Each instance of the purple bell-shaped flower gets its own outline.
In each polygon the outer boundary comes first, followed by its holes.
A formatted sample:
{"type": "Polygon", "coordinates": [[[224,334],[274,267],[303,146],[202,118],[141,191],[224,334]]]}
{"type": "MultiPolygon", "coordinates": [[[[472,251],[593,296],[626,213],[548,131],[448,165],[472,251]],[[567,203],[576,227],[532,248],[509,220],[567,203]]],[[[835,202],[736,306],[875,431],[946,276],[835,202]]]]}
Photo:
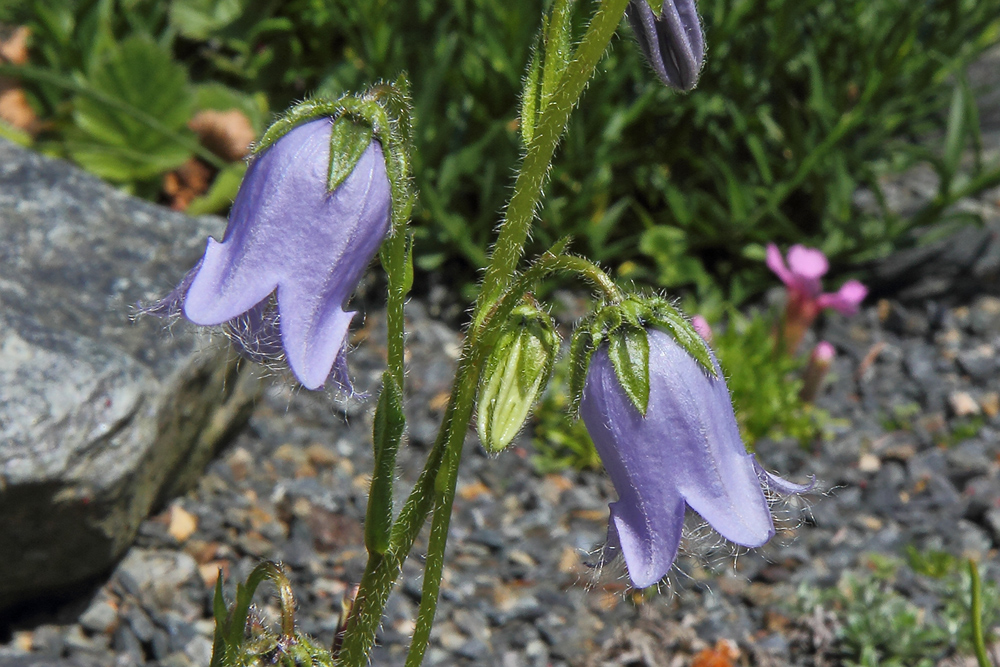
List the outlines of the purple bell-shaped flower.
{"type": "Polygon", "coordinates": [[[623,390],[605,345],[593,353],[583,391],[580,413],[620,497],[611,506],[607,559],[621,552],[632,584],[640,589],[654,584],[666,575],[677,556],[687,506],[702,516],[723,537],[739,545],[756,548],[771,539],[775,530],[763,487],[781,494],[801,493],[810,487],[791,484],[766,472],[741,442],[730,397],[717,362],[712,358],[717,377],[713,377],[667,333],[648,328],[649,393],[646,414],[642,415],[623,390]]]}
{"type": "Polygon", "coordinates": [[[349,386],[344,358],[345,341],[354,313],[343,308],[390,228],[391,191],[381,144],[373,139],[350,173],[333,191],[329,190],[332,118],[322,118],[297,125],[252,160],[234,202],[222,242],[209,238],[204,256],[169,296],[143,311],[161,316],[179,312],[189,321],[204,326],[223,325],[242,354],[256,360],[285,362],[302,385],[309,389],[319,389],[332,377],[340,386],[349,386]]]}

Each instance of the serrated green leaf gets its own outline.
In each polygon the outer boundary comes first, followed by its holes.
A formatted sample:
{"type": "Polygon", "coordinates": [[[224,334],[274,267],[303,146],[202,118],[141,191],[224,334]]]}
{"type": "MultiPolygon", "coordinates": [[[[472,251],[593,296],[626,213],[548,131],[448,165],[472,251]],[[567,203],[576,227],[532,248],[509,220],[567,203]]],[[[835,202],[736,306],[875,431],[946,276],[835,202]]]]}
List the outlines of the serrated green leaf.
{"type": "Polygon", "coordinates": [[[78,94],[74,99],[73,120],[79,131],[67,144],[70,155],[84,167],[109,180],[120,181],[148,179],[177,167],[192,155],[190,148],[165,133],[192,140],[194,135],[185,127],[192,114],[192,97],[185,68],[172,60],[170,52],[146,37],[134,36],[127,39],[92,67],[84,87],[93,94],[78,94]],[[145,118],[154,120],[166,133],[151,129],[145,118]],[[102,102],[101,97],[114,99],[118,104],[114,106],[102,102]]]}
{"type": "Polygon", "coordinates": [[[649,392],[649,346],[646,331],[642,327],[624,326],[608,335],[608,355],[620,384],[625,393],[641,415],[645,416],[648,404],[649,392]]]}
{"type": "Polygon", "coordinates": [[[330,192],[334,191],[354,170],[358,162],[371,143],[372,139],[372,126],[343,114],[333,122],[330,140],[330,167],[327,187],[330,192]]]}

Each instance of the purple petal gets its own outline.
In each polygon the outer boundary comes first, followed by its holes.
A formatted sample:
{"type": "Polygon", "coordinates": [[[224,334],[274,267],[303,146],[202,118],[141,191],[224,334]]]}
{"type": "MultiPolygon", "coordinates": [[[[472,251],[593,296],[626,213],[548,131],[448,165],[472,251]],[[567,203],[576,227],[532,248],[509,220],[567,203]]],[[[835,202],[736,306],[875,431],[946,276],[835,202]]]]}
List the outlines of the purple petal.
{"type": "Polygon", "coordinates": [[[814,475],[809,484],[803,485],[790,482],[767,471],[754,456],[753,461],[754,467],[760,481],[767,490],[776,492],[781,495],[797,495],[810,492],[815,488],[817,482],[814,475]]]}
{"type": "Polygon", "coordinates": [[[863,284],[856,280],[849,280],[835,293],[821,294],[816,301],[820,308],[832,308],[849,317],[857,313],[860,305],[867,296],[868,290],[863,284]]]}
{"type": "Polygon", "coordinates": [[[276,292],[282,346],[291,370],[305,387],[316,390],[325,383],[343,346],[353,314],[342,309],[389,228],[390,193],[381,146],[373,140],[351,174],[333,193],[327,192],[331,119],[319,119],[294,128],[252,163],[237,196],[222,243],[209,239],[203,262],[186,295],[183,312],[188,319],[199,325],[218,325],[240,316],[276,292]]]}

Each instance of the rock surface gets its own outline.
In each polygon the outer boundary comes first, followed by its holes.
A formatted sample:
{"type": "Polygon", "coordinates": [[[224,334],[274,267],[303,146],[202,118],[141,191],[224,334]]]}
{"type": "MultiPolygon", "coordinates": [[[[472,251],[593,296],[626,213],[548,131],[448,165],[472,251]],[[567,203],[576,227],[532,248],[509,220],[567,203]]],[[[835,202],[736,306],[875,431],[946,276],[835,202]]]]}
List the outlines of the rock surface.
{"type": "Polygon", "coordinates": [[[0,577],[0,608],[55,590],[73,586],[111,567],[133,540],[140,523],[157,504],[191,485],[227,434],[246,421],[259,384],[248,369],[241,369],[227,349],[204,336],[171,335],[155,317],[132,323],[133,304],[165,293],[197,259],[207,234],[223,232],[224,222],[216,218],[193,219],[135,199],[70,166],[0,141],[0,348],[0,558],[13,577],[0,577]]]}

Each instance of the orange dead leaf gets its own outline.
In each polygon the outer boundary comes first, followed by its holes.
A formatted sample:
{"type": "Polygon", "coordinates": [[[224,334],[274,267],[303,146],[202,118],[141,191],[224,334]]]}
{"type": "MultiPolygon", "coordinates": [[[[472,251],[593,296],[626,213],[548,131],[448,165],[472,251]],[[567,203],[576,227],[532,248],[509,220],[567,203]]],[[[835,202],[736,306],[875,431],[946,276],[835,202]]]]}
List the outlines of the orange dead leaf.
{"type": "Polygon", "coordinates": [[[20,26],[13,29],[11,33],[7,35],[0,36],[0,60],[15,65],[22,65],[28,62],[29,55],[28,50],[28,39],[30,35],[30,30],[25,26],[20,26]]]}
{"type": "Polygon", "coordinates": [[[249,155],[249,146],[255,140],[256,135],[249,119],[244,113],[236,109],[231,109],[226,111],[206,110],[198,112],[189,123],[189,127],[198,135],[200,143],[209,150],[228,162],[236,162],[249,155]]]}
{"type": "MultiPolygon", "coordinates": [[[[13,127],[35,134],[38,128],[38,119],[18,81],[5,77],[0,77],[0,119],[13,127]]],[[[16,65],[22,65],[28,62],[28,39],[31,33],[27,27],[19,26],[8,34],[0,34],[0,62],[16,65]]]]}
{"type": "Polygon", "coordinates": [[[733,660],[738,659],[740,654],[739,649],[731,641],[724,639],[719,639],[714,648],[701,650],[692,660],[691,667],[733,667],[733,660]]]}
{"type": "Polygon", "coordinates": [[[177,169],[164,175],[163,192],[169,200],[170,207],[174,210],[182,211],[186,209],[194,199],[207,191],[210,185],[212,176],[212,169],[204,163],[195,158],[191,158],[177,169]]]}

